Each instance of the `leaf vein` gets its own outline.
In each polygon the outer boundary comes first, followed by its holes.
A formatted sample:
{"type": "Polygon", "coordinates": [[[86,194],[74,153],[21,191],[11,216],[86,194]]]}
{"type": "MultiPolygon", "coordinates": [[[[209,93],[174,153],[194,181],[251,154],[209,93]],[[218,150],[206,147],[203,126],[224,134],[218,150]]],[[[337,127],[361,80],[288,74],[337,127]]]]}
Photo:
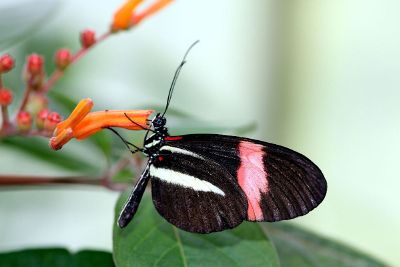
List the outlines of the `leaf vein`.
{"type": "Polygon", "coordinates": [[[159,223],[158,223],[151,228],[150,229],[145,235],[143,235],[141,239],[137,241],[135,245],[132,249],[133,250],[134,250],[144,241],[145,241],[150,234],[152,234],[152,232],[158,228],[158,226],[162,224],[162,222],[161,222],[159,223]]]}
{"type": "Polygon", "coordinates": [[[175,236],[176,237],[179,248],[180,253],[183,261],[184,266],[187,267],[188,267],[188,265],[186,257],[184,253],[182,242],[177,229],[176,227],[172,226],[175,236]]]}
{"type": "Polygon", "coordinates": [[[209,240],[201,235],[199,237],[205,241],[210,244],[214,247],[215,247],[216,252],[217,251],[228,259],[230,260],[238,266],[242,266],[242,264],[240,262],[233,258],[228,254],[219,248],[219,247],[209,240]]]}
{"type": "Polygon", "coordinates": [[[176,244],[175,244],[172,246],[166,249],[165,250],[163,253],[161,253],[159,258],[157,259],[153,265],[154,266],[158,266],[158,263],[173,249],[178,246],[179,246],[177,242],[176,244]]]}

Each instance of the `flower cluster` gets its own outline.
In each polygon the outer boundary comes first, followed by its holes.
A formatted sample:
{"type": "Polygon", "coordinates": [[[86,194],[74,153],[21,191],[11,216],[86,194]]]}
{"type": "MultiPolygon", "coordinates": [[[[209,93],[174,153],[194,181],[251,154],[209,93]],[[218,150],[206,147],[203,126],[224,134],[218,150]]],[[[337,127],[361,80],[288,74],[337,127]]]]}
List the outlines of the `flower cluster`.
{"type": "Polygon", "coordinates": [[[43,67],[44,61],[42,56],[35,54],[29,55],[26,59],[23,76],[26,83],[26,91],[24,97],[21,101],[20,106],[14,119],[11,121],[8,113],[8,107],[14,102],[13,92],[4,86],[2,80],[2,76],[13,69],[15,61],[9,54],[5,54],[0,57],[0,102],[2,114],[2,125],[0,129],[0,135],[16,134],[17,133],[25,134],[35,128],[35,132],[34,133],[46,135],[50,135],[58,123],[62,120],[61,116],[57,113],[48,109],[48,101],[47,97],[42,91],[44,79],[45,76],[43,67]]]}
{"type": "Polygon", "coordinates": [[[44,57],[38,54],[32,54],[27,57],[23,72],[23,77],[26,88],[15,115],[11,120],[7,109],[14,101],[12,90],[3,86],[2,76],[13,69],[15,61],[9,54],[0,55],[0,102],[2,123],[0,129],[0,137],[9,136],[20,134],[31,135],[51,136],[54,130],[54,137],[50,143],[51,147],[55,149],[61,148],[63,144],[73,137],[81,139],[103,128],[112,126],[133,129],[137,129],[129,125],[125,113],[135,118],[139,116],[140,124],[145,116],[147,118],[150,113],[140,111],[136,113],[132,111],[115,111],[94,113],[89,113],[93,103],[87,99],[80,103],[68,119],[62,122],[61,116],[56,112],[49,109],[49,101],[47,95],[49,91],[69,67],[83,56],[94,46],[116,32],[129,29],[169,4],[173,0],[157,0],[148,6],[138,11],[137,8],[144,0],[127,0],[114,15],[109,31],[97,37],[94,30],[86,29],[79,34],[81,47],[75,54],[67,48],[60,48],[54,55],[55,71],[47,78],[44,68],[44,57]]]}

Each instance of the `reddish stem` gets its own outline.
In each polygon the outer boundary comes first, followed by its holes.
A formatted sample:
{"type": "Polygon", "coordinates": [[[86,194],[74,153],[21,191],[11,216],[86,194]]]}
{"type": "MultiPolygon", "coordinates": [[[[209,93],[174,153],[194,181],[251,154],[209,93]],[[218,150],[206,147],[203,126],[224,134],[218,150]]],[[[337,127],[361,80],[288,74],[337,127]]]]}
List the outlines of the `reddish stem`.
{"type": "Polygon", "coordinates": [[[35,186],[68,184],[69,185],[73,184],[80,185],[89,185],[102,186],[111,190],[116,191],[123,191],[132,185],[129,183],[116,183],[112,181],[112,177],[131,163],[131,157],[128,158],[122,158],[103,175],[99,177],[75,176],[65,176],[61,177],[53,176],[41,176],[27,175],[23,176],[15,175],[0,175],[0,187],[7,186],[35,186]]]}
{"type": "Polygon", "coordinates": [[[6,176],[0,176],[0,186],[28,185],[38,185],[61,184],[80,184],[97,185],[101,185],[101,180],[94,177],[92,178],[77,176],[55,177],[45,177],[26,175],[28,176],[8,175],[6,176]]]}
{"type": "Polygon", "coordinates": [[[116,183],[105,183],[105,178],[94,177],[78,176],[72,176],[58,177],[54,176],[44,177],[28,175],[24,176],[12,175],[2,175],[0,178],[0,187],[9,186],[32,186],[55,185],[86,185],[103,186],[109,189],[117,191],[122,191],[126,189],[130,184],[116,183]]]}
{"type": "MultiPolygon", "coordinates": [[[[106,32],[98,38],[96,42],[91,46],[87,48],[82,47],[73,57],[69,65],[70,66],[76,62],[82,57],[92,48],[98,44],[103,41],[108,37],[110,36],[111,32],[106,32]]],[[[42,91],[43,93],[47,93],[54,85],[63,75],[65,71],[58,69],[56,69],[50,76],[47,81],[43,86],[42,91]]]]}
{"type": "MultiPolygon", "coordinates": [[[[0,128],[0,132],[5,132],[9,126],[10,124],[9,119],[8,110],[7,106],[1,106],[2,125],[2,127],[0,128]]],[[[3,88],[3,83],[1,73],[0,74],[0,89],[3,88]]]]}
{"type": "Polygon", "coordinates": [[[44,93],[48,92],[58,80],[60,78],[61,78],[64,73],[64,71],[59,69],[56,69],[48,79],[45,84],[44,84],[42,89],[44,93]]]}
{"type": "Polygon", "coordinates": [[[25,90],[22,101],[21,102],[18,112],[20,112],[24,110],[25,110],[26,106],[28,102],[29,97],[32,90],[31,90],[30,86],[27,86],[27,88],[25,90]]]}
{"type": "Polygon", "coordinates": [[[9,127],[10,123],[9,119],[8,110],[7,106],[2,105],[1,107],[2,119],[2,125],[1,130],[5,130],[9,127]]]}

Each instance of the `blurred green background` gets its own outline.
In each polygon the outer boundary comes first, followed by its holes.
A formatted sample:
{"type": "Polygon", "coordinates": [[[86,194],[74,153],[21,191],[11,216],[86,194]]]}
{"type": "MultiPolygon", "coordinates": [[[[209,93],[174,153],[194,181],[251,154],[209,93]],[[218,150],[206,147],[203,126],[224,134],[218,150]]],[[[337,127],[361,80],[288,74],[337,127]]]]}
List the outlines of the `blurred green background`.
{"type": "MultiPolygon", "coordinates": [[[[209,130],[214,132],[235,133],[230,129],[256,124],[256,130],[246,132],[246,136],[284,145],[305,154],[318,164],[327,178],[329,187],[326,199],[315,211],[293,222],[329,237],[342,241],[396,266],[400,265],[399,253],[400,221],[398,189],[400,185],[398,169],[400,97],[400,66],[399,1],[379,1],[207,1],[178,1],[131,31],[119,34],[102,43],[68,71],[54,90],[67,94],[77,101],[85,97],[92,97],[96,109],[130,109],[163,106],[174,71],[188,46],[198,38],[201,42],[192,52],[178,82],[171,105],[175,110],[184,111],[199,120],[222,127],[209,130]]],[[[36,246],[65,246],[73,250],[90,247],[110,250],[113,209],[118,193],[90,187],[59,187],[51,189],[0,190],[0,250],[10,250],[36,246]]],[[[88,27],[101,33],[107,30],[113,13],[122,1],[40,1],[28,0],[20,1],[2,0],[0,4],[0,51],[11,53],[17,60],[17,70],[22,67],[26,53],[36,52],[48,55],[47,62],[51,63],[52,55],[58,47],[79,48],[78,33],[88,27]]],[[[78,173],[61,169],[6,146],[0,146],[0,168],[2,174],[36,174],[57,175],[78,173]]],[[[85,153],[88,162],[104,169],[105,162],[101,154],[86,141],[74,141],[61,151],[78,154],[85,153]]],[[[207,130],[203,127],[171,116],[169,126],[172,133],[183,134],[188,131],[207,130]]],[[[5,83],[17,94],[22,92],[19,72],[15,70],[5,77],[5,83]]]]}

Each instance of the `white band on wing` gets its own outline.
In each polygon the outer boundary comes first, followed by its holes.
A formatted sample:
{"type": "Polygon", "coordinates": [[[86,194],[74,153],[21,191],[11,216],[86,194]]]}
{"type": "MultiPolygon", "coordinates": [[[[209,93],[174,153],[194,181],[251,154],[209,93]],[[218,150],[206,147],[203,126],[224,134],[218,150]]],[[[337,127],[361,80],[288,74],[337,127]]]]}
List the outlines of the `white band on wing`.
{"type": "Polygon", "coordinates": [[[165,145],[161,147],[160,151],[171,151],[169,152],[175,153],[187,155],[198,158],[203,159],[203,157],[193,152],[183,149],[175,147],[165,145]]]}
{"type": "Polygon", "coordinates": [[[150,175],[155,178],[159,179],[166,182],[193,189],[193,190],[207,192],[212,192],[220,195],[225,196],[225,193],[219,188],[208,182],[187,174],[182,173],[174,171],[175,170],[161,168],[157,168],[152,165],[150,168],[150,175]]]}

